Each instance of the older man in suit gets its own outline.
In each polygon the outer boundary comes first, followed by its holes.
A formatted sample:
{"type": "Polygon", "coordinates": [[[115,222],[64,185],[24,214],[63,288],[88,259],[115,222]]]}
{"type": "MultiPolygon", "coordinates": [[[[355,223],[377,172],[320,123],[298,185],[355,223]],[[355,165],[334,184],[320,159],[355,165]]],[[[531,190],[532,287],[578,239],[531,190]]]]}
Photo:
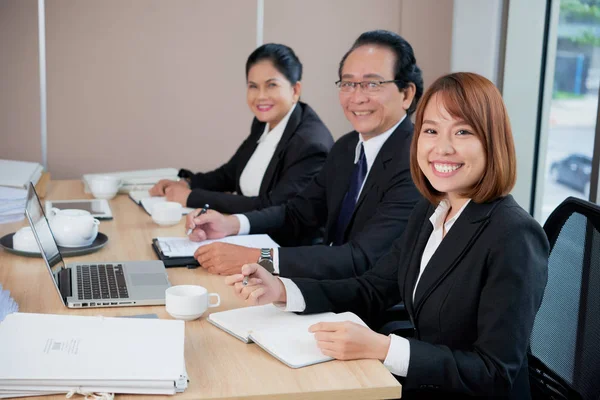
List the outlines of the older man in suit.
{"type": "Polygon", "coordinates": [[[226,216],[214,211],[197,216],[197,211],[188,216],[187,228],[194,228],[189,238],[198,241],[250,233],[269,233],[284,241],[298,240],[311,234],[320,227],[325,227],[324,244],[274,249],[257,249],[220,243],[200,247],[194,255],[202,266],[210,272],[227,275],[238,273],[243,264],[257,262],[273,273],[289,277],[307,277],[323,279],[336,279],[362,275],[390,248],[393,241],[404,231],[409,215],[420,196],[411,179],[409,163],[409,156],[413,125],[409,117],[414,110],[423,90],[423,81],[410,44],[396,34],[388,31],[371,31],[361,35],[340,62],[338,86],[340,102],[346,117],[356,130],[340,138],[334,145],[321,171],[307,188],[294,198],[282,205],[244,214],[226,216]]]}

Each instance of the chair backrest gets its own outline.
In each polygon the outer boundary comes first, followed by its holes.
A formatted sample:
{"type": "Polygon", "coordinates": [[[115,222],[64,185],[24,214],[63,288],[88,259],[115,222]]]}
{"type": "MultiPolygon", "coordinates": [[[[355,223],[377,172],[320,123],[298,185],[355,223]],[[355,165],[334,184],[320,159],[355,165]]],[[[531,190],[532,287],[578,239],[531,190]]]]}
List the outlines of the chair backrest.
{"type": "Polygon", "coordinates": [[[587,201],[569,197],[555,209],[543,226],[551,245],[548,270],[548,280],[541,306],[536,317],[531,337],[529,359],[533,398],[563,398],[600,399],[600,207],[587,201]]]}

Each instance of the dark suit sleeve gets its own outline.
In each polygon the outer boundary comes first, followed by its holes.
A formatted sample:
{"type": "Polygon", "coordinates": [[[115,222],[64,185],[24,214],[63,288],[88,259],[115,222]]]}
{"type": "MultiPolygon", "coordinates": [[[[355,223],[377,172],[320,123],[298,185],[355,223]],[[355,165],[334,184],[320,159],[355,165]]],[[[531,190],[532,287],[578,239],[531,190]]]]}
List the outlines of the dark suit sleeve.
{"type": "Polygon", "coordinates": [[[245,148],[250,145],[251,135],[244,140],[229,161],[220,167],[212,171],[204,173],[197,173],[193,175],[190,181],[190,185],[192,192],[188,198],[187,203],[187,207],[201,207],[207,202],[200,199],[195,199],[196,190],[227,192],[234,192],[236,189],[236,169],[241,160],[245,148]]]}
{"type": "Polygon", "coordinates": [[[327,157],[330,146],[324,143],[314,141],[299,140],[291,142],[288,146],[293,147],[286,150],[285,160],[280,161],[284,163],[282,174],[272,191],[258,196],[246,196],[219,192],[214,190],[194,189],[188,198],[187,204],[191,207],[199,207],[207,203],[214,209],[224,213],[242,213],[265,208],[283,203],[306,187],[321,168],[327,157]]]}
{"type": "Polygon", "coordinates": [[[373,268],[360,277],[337,280],[320,280],[304,278],[292,278],[293,282],[298,286],[305,300],[306,306],[304,313],[308,314],[331,311],[336,313],[348,311],[353,312],[367,322],[377,317],[388,308],[401,300],[398,285],[399,261],[402,257],[403,252],[408,246],[407,240],[410,235],[408,232],[394,242],[391,249],[387,254],[380,258],[373,268]]]}
{"type": "Polygon", "coordinates": [[[398,172],[392,179],[381,200],[373,211],[373,215],[360,232],[350,238],[345,244],[338,246],[329,246],[325,245],[279,248],[279,259],[280,275],[287,277],[308,277],[318,279],[339,279],[363,275],[376,262],[379,257],[387,252],[393,239],[401,236],[406,226],[410,214],[416,202],[421,198],[410,177],[410,172],[407,168],[398,172]]]}
{"type": "Polygon", "coordinates": [[[437,386],[441,391],[492,396],[504,396],[508,395],[525,358],[535,315],[540,305],[547,279],[547,269],[549,246],[543,230],[534,220],[519,213],[524,211],[515,209],[515,223],[509,223],[512,227],[499,232],[497,241],[490,250],[487,257],[486,280],[481,292],[477,316],[477,338],[471,348],[453,349],[446,346],[436,345],[410,338],[410,360],[404,389],[419,389],[424,384],[437,386]]]}
{"type": "Polygon", "coordinates": [[[326,159],[325,165],[303,191],[282,205],[269,207],[258,211],[249,212],[245,214],[250,223],[250,234],[265,233],[294,242],[294,238],[301,238],[311,235],[315,230],[324,225],[327,217],[326,186],[328,172],[332,167],[335,157],[331,156],[326,159]]]}

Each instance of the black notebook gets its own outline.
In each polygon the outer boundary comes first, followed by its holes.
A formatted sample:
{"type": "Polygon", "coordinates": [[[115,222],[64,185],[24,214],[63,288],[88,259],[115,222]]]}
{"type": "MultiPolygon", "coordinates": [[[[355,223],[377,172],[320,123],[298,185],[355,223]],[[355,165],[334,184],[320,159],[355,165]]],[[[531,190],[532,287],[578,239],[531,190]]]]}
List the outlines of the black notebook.
{"type": "Polygon", "coordinates": [[[182,267],[195,268],[199,266],[199,264],[196,259],[192,256],[178,257],[172,257],[164,255],[158,243],[158,239],[154,238],[152,241],[152,247],[158,257],[164,264],[166,268],[173,267],[182,267]]]}

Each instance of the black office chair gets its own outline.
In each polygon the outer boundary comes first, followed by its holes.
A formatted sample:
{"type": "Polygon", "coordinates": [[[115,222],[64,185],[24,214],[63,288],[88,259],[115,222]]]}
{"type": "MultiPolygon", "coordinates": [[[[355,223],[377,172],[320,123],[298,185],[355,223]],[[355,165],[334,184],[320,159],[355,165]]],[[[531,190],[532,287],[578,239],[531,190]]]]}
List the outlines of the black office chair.
{"type": "Polygon", "coordinates": [[[600,206],[570,196],[555,209],[546,222],[544,228],[550,242],[551,250],[548,269],[548,280],[541,306],[537,314],[532,332],[528,357],[532,399],[569,399],[596,400],[600,399],[600,206]]]}

